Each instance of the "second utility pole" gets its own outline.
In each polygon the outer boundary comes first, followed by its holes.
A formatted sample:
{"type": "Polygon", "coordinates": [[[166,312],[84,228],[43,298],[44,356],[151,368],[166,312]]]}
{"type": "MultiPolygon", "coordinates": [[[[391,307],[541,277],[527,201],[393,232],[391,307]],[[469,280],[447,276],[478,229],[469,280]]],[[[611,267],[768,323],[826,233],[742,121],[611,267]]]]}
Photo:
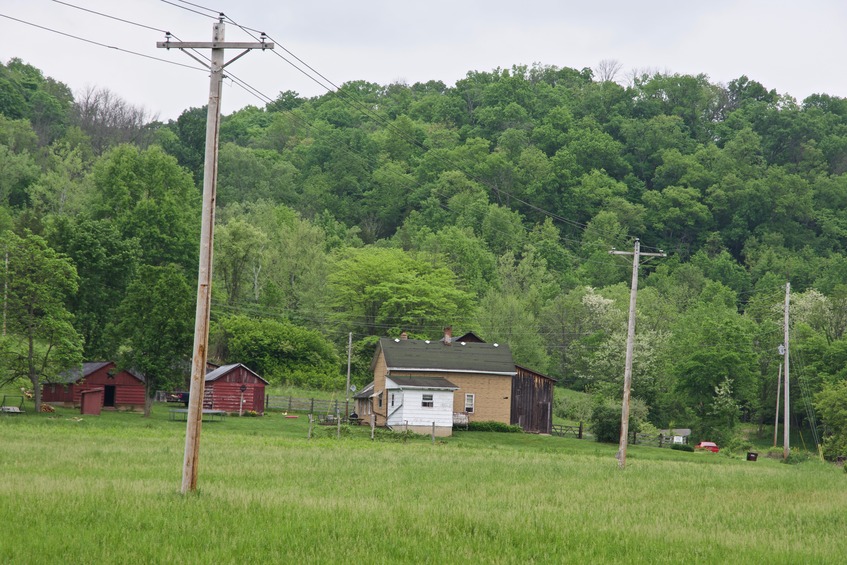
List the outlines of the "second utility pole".
{"type": "Polygon", "coordinates": [[[625,465],[628,441],[628,430],[630,406],[630,395],[631,387],[636,315],[636,302],[638,282],[639,264],[639,256],[660,257],[666,257],[665,252],[655,253],[641,253],[640,248],[640,239],[635,239],[633,252],[624,252],[613,249],[609,253],[615,255],[633,255],[632,277],[628,324],[626,351],[624,383],[619,450],[616,456],[619,468],[623,469],[625,465]]]}
{"type": "Polygon", "coordinates": [[[213,25],[213,42],[171,42],[169,32],[165,42],[156,42],[159,48],[177,48],[182,50],[211,49],[211,62],[207,63],[188,52],[184,52],[211,70],[206,130],[201,235],[194,340],[187,420],[185,449],[181,490],[182,494],[196,490],[197,484],[200,432],[201,428],[208,343],[212,270],[213,238],[215,210],[221,93],[224,67],[253,49],[273,49],[273,43],[224,43],[225,27],[223,21],[224,15],[220,13],[220,20],[213,25]],[[244,49],[244,51],[228,62],[223,61],[225,49],[244,49]]]}

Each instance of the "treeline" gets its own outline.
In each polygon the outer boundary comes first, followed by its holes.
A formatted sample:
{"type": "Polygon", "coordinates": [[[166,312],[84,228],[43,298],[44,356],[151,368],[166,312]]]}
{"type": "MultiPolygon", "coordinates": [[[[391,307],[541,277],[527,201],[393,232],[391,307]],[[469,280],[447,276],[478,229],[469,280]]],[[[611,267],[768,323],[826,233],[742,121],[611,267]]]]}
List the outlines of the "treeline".
{"type": "MultiPolygon", "coordinates": [[[[798,102],[743,76],[723,86],[700,76],[661,74],[634,76],[628,86],[597,79],[591,71],[536,65],[470,73],[451,88],[438,81],[411,85],[352,82],[327,95],[307,99],[286,91],[266,107],[247,107],[224,118],[221,132],[213,303],[213,354],[220,361],[243,361],[273,381],[327,388],[342,387],[348,333],[354,333],[354,379],[366,382],[375,339],[407,330],[413,337],[437,338],[445,324],[511,345],[518,362],[556,377],[562,385],[618,399],[622,387],[630,263],[607,252],[631,249],[634,236],[649,250],[664,249],[670,257],[645,263],[641,274],[634,383],[645,423],[692,427],[714,439],[731,439],[738,421],[773,422],[785,283],[792,285],[794,419],[808,428],[818,407],[817,431],[829,436],[829,452],[844,451],[847,426],[833,406],[844,405],[847,310],[847,100],[822,94],[798,102]]],[[[155,358],[148,371],[170,380],[185,363],[191,345],[174,336],[161,348],[162,336],[191,334],[170,312],[192,312],[206,109],[193,107],[168,124],[156,122],[103,88],[78,95],[15,58],[0,68],[0,203],[3,228],[23,239],[39,240],[76,269],[79,285],[64,301],[87,360],[118,357],[139,367],[155,358]],[[143,304],[166,303],[162,320],[143,304]]]]}

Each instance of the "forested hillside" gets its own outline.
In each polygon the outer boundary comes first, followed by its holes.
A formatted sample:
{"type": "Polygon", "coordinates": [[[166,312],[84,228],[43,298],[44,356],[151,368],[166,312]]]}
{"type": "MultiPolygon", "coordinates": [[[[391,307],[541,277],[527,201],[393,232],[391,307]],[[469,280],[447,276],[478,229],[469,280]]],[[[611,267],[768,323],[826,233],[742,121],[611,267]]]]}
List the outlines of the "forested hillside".
{"type": "MultiPolygon", "coordinates": [[[[795,421],[808,428],[816,400],[818,432],[829,434],[829,454],[847,449],[843,408],[847,403],[847,100],[821,94],[799,102],[744,76],[723,86],[700,76],[657,74],[634,77],[628,87],[595,77],[592,71],[538,65],[469,73],[455,85],[346,83],[338,91],[307,100],[287,91],[263,108],[250,106],[224,118],[221,133],[213,302],[213,354],[220,361],[243,361],[272,381],[331,389],[342,388],[348,331],[354,335],[354,375],[364,383],[376,338],[408,331],[412,337],[439,338],[445,325],[511,345],[516,361],[557,378],[561,385],[619,400],[622,385],[631,261],[608,251],[630,249],[637,236],[646,251],[665,250],[669,257],[646,262],[641,269],[633,393],[643,406],[639,416],[659,426],[685,426],[728,439],[739,421],[773,422],[786,281],[792,284],[792,374],[795,421]]],[[[189,108],[174,122],[158,124],[105,88],[77,94],[16,58],[0,67],[0,223],[8,255],[4,349],[6,376],[53,378],[62,363],[114,358],[145,367],[163,385],[174,382],[190,351],[191,321],[168,313],[193,312],[206,109],[189,108]],[[61,283],[38,279],[50,308],[27,312],[21,281],[30,275],[14,253],[24,249],[76,270],[61,283]],[[153,296],[162,308],[143,308],[153,296]]]]}

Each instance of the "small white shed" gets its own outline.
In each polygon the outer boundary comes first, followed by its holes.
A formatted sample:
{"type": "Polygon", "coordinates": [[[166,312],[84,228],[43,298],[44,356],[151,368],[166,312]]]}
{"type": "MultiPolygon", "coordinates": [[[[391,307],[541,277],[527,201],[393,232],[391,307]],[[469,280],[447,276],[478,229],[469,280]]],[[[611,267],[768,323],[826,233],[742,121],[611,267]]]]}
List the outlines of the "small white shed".
{"type": "Polygon", "coordinates": [[[446,379],[439,377],[393,377],[386,377],[386,383],[387,425],[397,431],[407,430],[423,434],[433,433],[433,424],[436,436],[452,436],[454,398],[452,393],[459,388],[446,379]]]}

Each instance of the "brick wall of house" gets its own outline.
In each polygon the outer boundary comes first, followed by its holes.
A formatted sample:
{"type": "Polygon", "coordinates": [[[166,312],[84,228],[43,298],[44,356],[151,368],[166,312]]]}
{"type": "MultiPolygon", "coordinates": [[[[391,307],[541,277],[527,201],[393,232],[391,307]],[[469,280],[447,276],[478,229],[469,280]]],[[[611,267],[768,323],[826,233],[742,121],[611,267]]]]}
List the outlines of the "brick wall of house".
{"type": "MultiPolygon", "coordinates": [[[[464,412],[465,406],[465,394],[471,393],[475,395],[475,403],[474,412],[469,415],[469,421],[493,421],[510,424],[512,377],[507,375],[502,376],[466,373],[430,372],[412,372],[392,371],[392,376],[401,377],[443,377],[460,388],[454,392],[454,412],[464,412]]],[[[384,358],[381,358],[383,362],[383,374],[382,386],[384,390],[384,358]]],[[[375,370],[375,382],[377,377],[375,370]]]]}

